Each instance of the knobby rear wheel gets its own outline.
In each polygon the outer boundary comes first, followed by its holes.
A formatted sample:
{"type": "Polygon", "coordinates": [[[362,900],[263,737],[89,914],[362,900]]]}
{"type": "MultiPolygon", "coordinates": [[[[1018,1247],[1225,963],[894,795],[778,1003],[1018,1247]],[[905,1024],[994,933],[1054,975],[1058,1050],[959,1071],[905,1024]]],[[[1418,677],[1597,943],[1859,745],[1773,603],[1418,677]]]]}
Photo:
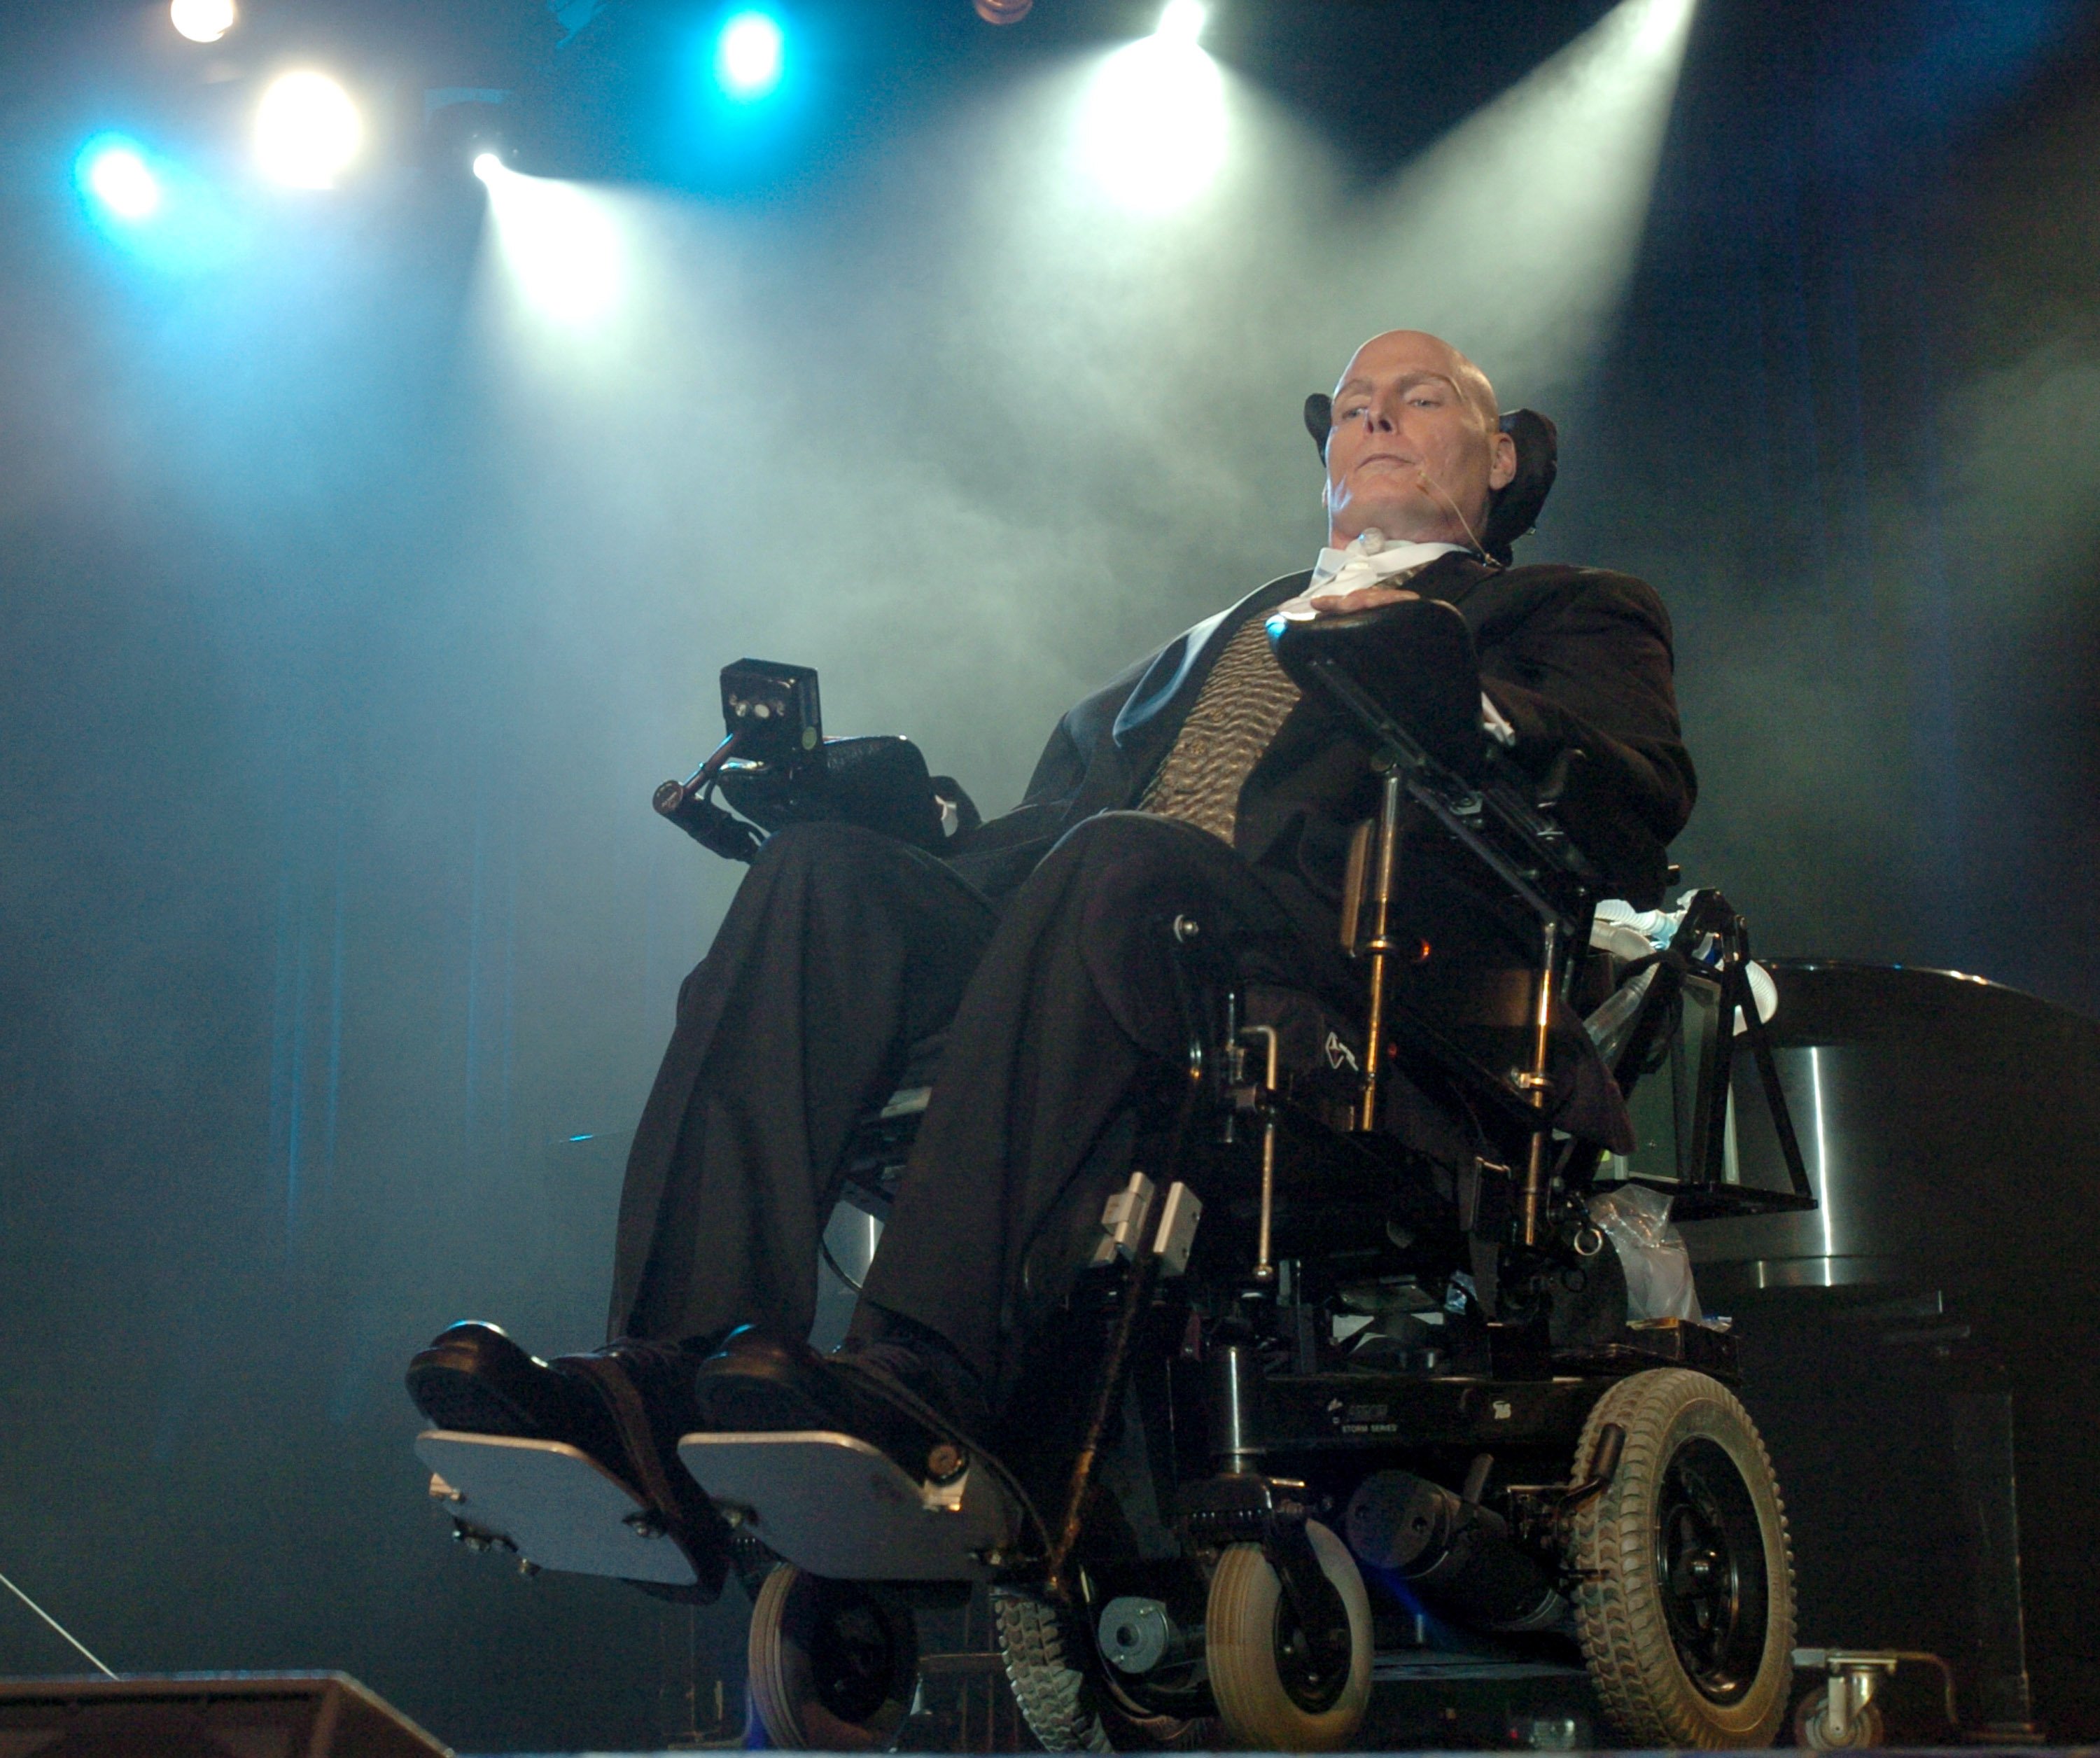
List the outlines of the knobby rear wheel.
{"type": "Polygon", "coordinates": [[[1794,1607],[1790,1548],[1784,1508],[1767,1453],[1746,1411],[1725,1387],[1705,1375],[1674,1367],[1639,1373],[1614,1385],[1594,1408],[1578,1443],[1574,1478],[1590,1478],[1608,1426],[1625,1435],[1612,1482],[1577,1509],[1568,1541],[1579,1641],[1604,1711],[1623,1733],[1642,1745],[1717,1747],[1769,1745],[1785,1719],[1791,1685],[1794,1607]]]}
{"type": "Polygon", "coordinates": [[[1012,1690],[1024,1720],[1044,1751],[1058,1752],[1199,1749],[1207,1743],[1202,1737],[1215,1724],[1147,1712],[1127,1702],[1100,1676],[1100,1663],[1079,1648],[1094,1637],[1044,1594],[1017,1588],[995,1587],[990,1592],[995,1631],[1012,1690]]]}

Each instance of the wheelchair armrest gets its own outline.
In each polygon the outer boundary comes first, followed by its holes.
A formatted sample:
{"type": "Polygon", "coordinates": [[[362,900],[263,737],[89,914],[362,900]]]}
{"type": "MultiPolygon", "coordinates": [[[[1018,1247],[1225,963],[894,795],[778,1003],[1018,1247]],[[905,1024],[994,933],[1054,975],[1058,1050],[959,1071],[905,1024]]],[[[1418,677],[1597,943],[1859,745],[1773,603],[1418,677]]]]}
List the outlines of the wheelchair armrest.
{"type": "Polygon", "coordinates": [[[1353,685],[1410,735],[1431,758],[1469,782],[1479,779],[1486,757],[1479,668],[1470,630],[1456,609],[1441,601],[1425,599],[1404,602],[1353,614],[1298,620],[1272,616],[1267,628],[1278,662],[1304,691],[1333,700],[1374,742],[1383,742],[1345,687],[1353,685]]]}
{"type": "Polygon", "coordinates": [[[1623,797],[1612,784],[1611,776],[1582,751],[1571,749],[1560,752],[1543,781],[1528,775],[1507,754],[1498,750],[1489,753],[1489,773],[1506,775],[1516,791],[1559,824],[1596,872],[1598,882],[1608,894],[1622,897],[1642,909],[1659,906],[1670,872],[1665,845],[1626,811],[1623,797]]]}

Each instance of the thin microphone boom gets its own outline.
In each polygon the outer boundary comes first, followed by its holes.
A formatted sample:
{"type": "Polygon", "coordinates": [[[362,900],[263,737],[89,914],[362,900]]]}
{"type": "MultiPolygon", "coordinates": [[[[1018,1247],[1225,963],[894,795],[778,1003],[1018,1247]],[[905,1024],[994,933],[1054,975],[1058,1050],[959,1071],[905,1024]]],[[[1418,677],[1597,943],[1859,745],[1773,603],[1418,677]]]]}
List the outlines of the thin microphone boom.
{"type": "Polygon", "coordinates": [[[1436,481],[1423,466],[1417,464],[1417,475],[1421,484],[1447,508],[1458,520],[1473,548],[1488,559],[1492,566],[1493,562],[1461,508],[1436,481]]]}

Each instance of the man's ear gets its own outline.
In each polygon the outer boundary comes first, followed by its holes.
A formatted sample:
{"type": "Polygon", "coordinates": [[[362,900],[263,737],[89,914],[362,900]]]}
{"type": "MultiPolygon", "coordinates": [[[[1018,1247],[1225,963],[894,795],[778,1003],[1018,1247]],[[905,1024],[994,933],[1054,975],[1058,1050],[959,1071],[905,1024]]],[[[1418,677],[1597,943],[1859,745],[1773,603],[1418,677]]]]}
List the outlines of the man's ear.
{"type": "Polygon", "coordinates": [[[1509,484],[1516,475],[1518,462],[1515,443],[1511,434],[1498,431],[1491,439],[1491,462],[1488,481],[1490,490],[1498,492],[1509,484]]]}

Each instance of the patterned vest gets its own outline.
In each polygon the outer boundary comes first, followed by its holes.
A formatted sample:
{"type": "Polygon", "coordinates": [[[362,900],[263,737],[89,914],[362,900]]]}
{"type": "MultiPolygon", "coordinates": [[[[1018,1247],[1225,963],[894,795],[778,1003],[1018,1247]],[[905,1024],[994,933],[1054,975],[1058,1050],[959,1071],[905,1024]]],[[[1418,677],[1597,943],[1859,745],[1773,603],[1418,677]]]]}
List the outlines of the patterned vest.
{"type": "MultiPolygon", "coordinates": [[[[1249,617],[1233,635],[1202,687],[1184,726],[1139,802],[1139,809],[1184,821],[1233,844],[1240,791],[1300,697],[1300,691],[1276,662],[1267,634],[1265,616],[1249,617]]],[[[1376,583],[1396,587],[1420,570],[1417,568],[1396,572],[1376,583]]]]}

